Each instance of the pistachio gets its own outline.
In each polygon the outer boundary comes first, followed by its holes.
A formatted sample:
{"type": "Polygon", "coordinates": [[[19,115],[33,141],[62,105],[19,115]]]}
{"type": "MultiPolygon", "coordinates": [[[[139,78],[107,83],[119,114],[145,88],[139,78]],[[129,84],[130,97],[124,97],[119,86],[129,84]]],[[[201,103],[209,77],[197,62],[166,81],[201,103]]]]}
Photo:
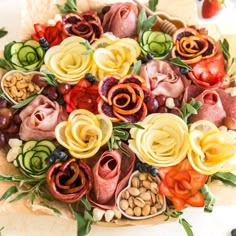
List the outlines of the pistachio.
{"type": "Polygon", "coordinates": [[[130,207],[133,209],[134,207],[134,197],[131,196],[128,200],[129,206],[130,207]]]}
{"type": "Polygon", "coordinates": [[[137,206],[142,208],[143,206],[144,208],[145,203],[146,202],[142,199],[138,197],[134,199],[134,204],[137,206]]]}
{"type": "Polygon", "coordinates": [[[142,210],[142,215],[145,216],[149,215],[150,213],[150,209],[151,209],[150,205],[145,205],[142,210]]]}
{"type": "Polygon", "coordinates": [[[143,185],[146,189],[150,189],[151,183],[150,181],[146,180],[143,181],[143,185]]]}
{"type": "Polygon", "coordinates": [[[121,219],[122,215],[121,216],[121,212],[118,208],[114,208],[113,210],[115,218],[117,219],[121,219]]]}
{"type": "Polygon", "coordinates": [[[131,186],[128,190],[129,193],[133,196],[138,196],[140,193],[139,189],[132,187],[131,186]]]}
{"type": "Polygon", "coordinates": [[[146,192],[147,191],[145,187],[141,187],[139,188],[140,194],[146,192]]]}
{"type": "Polygon", "coordinates": [[[163,195],[158,194],[159,200],[161,205],[165,204],[164,203],[164,200],[163,195]]]}
{"type": "Polygon", "coordinates": [[[137,216],[141,216],[142,212],[142,209],[139,207],[135,207],[134,210],[134,215],[137,216]]]}
{"type": "Polygon", "coordinates": [[[147,180],[147,178],[148,174],[146,173],[140,173],[139,175],[139,179],[142,180],[140,181],[147,180]]]}
{"type": "Polygon", "coordinates": [[[139,188],[140,182],[138,177],[134,176],[131,181],[131,186],[137,188],[139,188]]]}
{"type": "Polygon", "coordinates": [[[125,213],[128,215],[133,216],[134,214],[134,212],[132,208],[127,208],[129,209],[126,209],[125,213]]]}
{"type": "Polygon", "coordinates": [[[157,202],[154,206],[157,210],[158,208],[158,210],[162,208],[162,204],[161,206],[160,202],[157,202]]]}
{"type": "Polygon", "coordinates": [[[141,198],[145,201],[150,201],[151,199],[151,194],[148,192],[144,192],[140,194],[140,198],[141,198]]]}
{"type": "Polygon", "coordinates": [[[156,195],[152,192],[150,192],[152,204],[155,204],[156,202],[156,195]]]}
{"type": "Polygon", "coordinates": [[[150,184],[150,189],[153,193],[157,194],[158,192],[158,187],[157,183],[153,182],[151,183],[150,184]]]}
{"type": "Polygon", "coordinates": [[[127,190],[123,192],[122,191],[121,197],[124,199],[128,199],[130,196],[129,192],[127,190]]]}
{"type": "Polygon", "coordinates": [[[152,208],[151,206],[150,213],[152,215],[157,213],[157,208],[153,206],[152,208]]]}
{"type": "Polygon", "coordinates": [[[124,199],[122,199],[119,204],[121,209],[125,211],[126,210],[128,209],[129,205],[128,201],[124,199]]]}

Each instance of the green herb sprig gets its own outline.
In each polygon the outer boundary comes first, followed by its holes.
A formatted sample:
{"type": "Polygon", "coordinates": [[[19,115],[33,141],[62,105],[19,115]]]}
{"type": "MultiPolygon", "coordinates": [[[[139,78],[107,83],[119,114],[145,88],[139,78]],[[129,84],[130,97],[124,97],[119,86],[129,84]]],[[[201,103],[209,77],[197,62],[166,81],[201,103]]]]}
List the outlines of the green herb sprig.
{"type": "Polygon", "coordinates": [[[113,129],[112,134],[108,142],[108,147],[110,152],[111,151],[115,149],[119,149],[127,156],[129,156],[129,153],[122,147],[121,142],[123,141],[127,141],[129,137],[129,131],[126,129],[135,128],[145,129],[143,127],[137,124],[132,124],[128,122],[115,122],[117,123],[113,123],[113,129]]]}
{"type": "Polygon", "coordinates": [[[20,109],[24,107],[29,104],[33,99],[34,101],[34,97],[35,99],[38,95],[39,94],[35,93],[33,94],[32,94],[24,100],[12,106],[12,107],[16,109],[20,109]]]}
{"type": "Polygon", "coordinates": [[[5,30],[5,28],[1,28],[0,31],[0,38],[1,38],[8,34],[8,31],[5,30]]]}
{"type": "Polygon", "coordinates": [[[83,41],[85,42],[80,42],[80,44],[84,45],[86,47],[87,51],[83,52],[82,55],[88,55],[94,51],[92,47],[91,46],[91,45],[88,40],[83,41]]]}
{"type": "Polygon", "coordinates": [[[2,235],[2,232],[5,227],[4,226],[0,228],[0,236],[2,235]]]}
{"type": "Polygon", "coordinates": [[[135,74],[139,75],[140,69],[141,69],[142,61],[141,60],[137,60],[133,65],[133,67],[131,71],[131,74],[135,74]]]}
{"type": "Polygon", "coordinates": [[[183,215],[183,212],[179,211],[175,211],[169,210],[167,209],[164,213],[164,214],[167,218],[166,217],[165,221],[169,220],[169,218],[173,218],[178,219],[179,225],[180,223],[183,227],[187,235],[188,236],[194,236],[192,229],[191,230],[192,226],[188,223],[188,221],[180,216],[183,215]]]}
{"type": "Polygon", "coordinates": [[[12,202],[18,201],[27,196],[31,197],[30,198],[30,203],[33,205],[36,198],[37,196],[40,200],[40,204],[52,210],[57,214],[61,214],[61,212],[57,209],[47,204],[45,201],[54,201],[54,199],[51,194],[50,194],[46,191],[44,186],[46,182],[46,178],[41,179],[37,179],[26,177],[19,175],[0,175],[0,181],[13,182],[17,183],[17,185],[10,186],[2,195],[0,199],[0,201],[2,200],[6,200],[14,194],[17,195],[12,199],[9,201],[12,202]]]}
{"type": "Polygon", "coordinates": [[[148,3],[149,9],[152,11],[156,11],[156,8],[159,2],[159,0],[149,0],[148,3]]]}
{"type": "Polygon", "coordinates": [[[184,68],[188,71],[192,71],[192,68],[188,65],[184,63],[181,59],[177,58],[171,58],[170,61],[171,63],[180,67],[184,68]]]}
{"type": "Polygon", "coordinates": [[[179,108],[174,108],[177,109],[179,112],[179,116],[187,123],[188,123],[188,119],[191,115],[196,114],[198,113],[198,109],[202,106],[202,103],[200,101],[196,101],[196,99],[192,98],[190,102],[188,103],[183,102],[182,105],[181,111],[179,108]]]}
{"type": "Polygon", "coordinates": [[[209,212],[209,213],[213,211],[213,206],[214,208],[215,202],[216,200],[214,196],[210,190],[208,186],[208,184],[204,184],[202,188],[201,189],[202,194],[204,195],[204,199],[205,205],[204,210],[205,212],[209,212]]]}
{"type": "Polygon", "coordinates": [[[75,0],[67,0],[67,2],[63,4],[59,5],[61,4],[56,4],[56,5],[58,9],[62,14],[66,14],[74,12],[75,13],[81,13],[81,12],[77,7],[77,1],[75,0]]]}
{"type": "Polygon", "coordinates": [[[40,72],[42,72],[47,75],[43,77],[40,77],[40,80],[42,80],[46,81],[49,85],[54,86],[55,86],[55,87],[59,85],[60,84],[56,81],[55,77],[56,79],[55,75],[52,74],[49,70],[45,69],[40,72]]]}
{"type": "Polygon", "coordinates": [[[219,172],[215,173],[215,174],[211,176],[211,180],[213,181],[214,180],[218,180],[222,181],[222,183],[228,186],[236,187],[236,175],[230,172],[219,172]]]}
{"type": "Polygon", "coordinates": [[[157,16],[154,15],[152,16],[147,17],[147,16],[146,12],[144,8],[142,8],[140,12],[139,12],[137,24],[137,32],[139,41],[140,41],[142,34],[146,31],[151,29],[154,24],[155,24],[157,20],[157,16]]]}

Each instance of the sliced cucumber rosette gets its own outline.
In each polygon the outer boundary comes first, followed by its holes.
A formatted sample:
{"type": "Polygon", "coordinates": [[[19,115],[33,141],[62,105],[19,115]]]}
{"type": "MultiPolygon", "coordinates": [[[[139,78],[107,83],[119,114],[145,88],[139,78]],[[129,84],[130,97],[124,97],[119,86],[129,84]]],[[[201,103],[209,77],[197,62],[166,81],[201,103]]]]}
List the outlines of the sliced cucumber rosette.
{"type": "Polygon", "coordinates": [[[30,39],[24,42],[12,42],[6,45],[4,49],[4,56],[7,61],[11,64],[14,69],[21,70],[31,71],[39,69],[43,62],[44,55],[45,53],[43,49],[37,41],[32,39],[30,39]]]}
{"type": "Polygon", "coordinates": [[[46,173],[49,167],[49,166],[46,161],[47,159],[54,150],[56,148],[55,144],[51,141],[47,140],[35,141],[37,140],[30,140],[23,144],[22,151],[16,158],[19,168],[26,176],[34,178],[39,179],[46,177],[46,173]]]}
{"type": "Polygon", "coordinates": [[[168,34],[161,32],[149,30],[147,31],[145,31],[142,35],[140,43],[140,46],[144,55],[150,54],[155,58],[159,59],[163,59],[167,57],[173,46],[173,42],[171,36],[168,34]]]}

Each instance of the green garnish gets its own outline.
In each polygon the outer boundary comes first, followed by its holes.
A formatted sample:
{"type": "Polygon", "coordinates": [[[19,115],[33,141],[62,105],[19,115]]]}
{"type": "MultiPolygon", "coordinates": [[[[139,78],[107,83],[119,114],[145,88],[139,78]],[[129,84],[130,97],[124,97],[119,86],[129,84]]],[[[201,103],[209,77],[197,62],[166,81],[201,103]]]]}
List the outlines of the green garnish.
{"type": "Polygon", "coordinates": [[[38,96],[37,92],[35,95],[35,93],[31,95],[24,100],[12,106],[14,108],[19,109],[27,105],[33,100],[34,100],[34,98],[38,96]]]}
{"type": "Polygon", "coordinates": [[[179,116],[187,123],[188,123],[188,119],[191,115],[196,114],[198,113],[198,109],[202,106],[202,103],[200,101],[196,101],[196,99],[192,98],[190,102],[188,103],[183,102],[182,104],[182,108],[181,109],[177,108],[174,109],[177,109],[179,112],[179,116]]]}
{"type": "Polygon", "coordinates": [[[129,137],[129,132],[126,130],[124,129],[128,129],[136,127],[137,128],[144,129],[143,127],[137,124],[132,124],[128,122],[115,122],[117,123],[113,123],[113,131],[111,136],[108,142],[108,147],[110,152],[111,151],[115,149],[119,149],[127,156],[129,156],[129,153],[122,147],[121,142],[122,141],[127,141],[129,137]]]}
{"type": "Polygon", "coordinates": [[[77,1],[75,0],[67,0],[67,2],[63,4],[59,5],[61,4],[56,4],[56,5],[58,9],[62,14],[66,14],[74,12],[75,13],[81,13],[81,12],[77,7],[77,1]]]}
{"type": "Polygon", "coordinates": [[[211,178],[213,180],[218,180],[222,181],[225,185],[230,185],[228,186],[236,187],[236,175],[232,174],[234,173],[228,172],[218,172],[214,174],[211,178]]]}
{"type": "Polygon", "coordinates": [[[170,61],[171,63],[183,68],[187,69],[188,71],[192,71],[192,68],[188,65],[184,63],[181,59],[177,58],[171,58],[170,61]]]}
{"type": "Polygon", "coordinates": [[[59,85],[60,84],[56,81],[55,77],[56,79],[55,75],[52,74],[49,70],[45,69],[40,72],[42,72],[47,75],[44,77],[40,77],[40,80],[44,80],[45,81],[50,85],[55,86],[55,87],[59,85]]]}
{"type": "Polygon", "coordinates": [[[204,184],[202,188],[201,187],[201,191],[204,196],[204,200],[205,204],[204,211],[207,212],[212,212],[213,210],[213,208],[215,204],[215,198],[211,191],[210,190],[207,184],[204,184]]]}
{"type": "Polygon", "coordinates": [[[156,7],[158,4],[159,0],[149,0],[148,5],[150,10],[152,11],[156,11],[156,7]]]}
{"type": "Polygon", "coordinates": [[[3,36],[7,35],[8,31],[5,30],[5,28],[1,28],[0,31],[0,38],[5,37],[3,36]]]}
{"type": "Polygon", "coordinates": [[[152,16],[147,17],[147,16],[146,12],[144,8],[142,8],[140,12],[139,11],[137,26],[137,31],[139,42],[143,33],[144,32],[151,29],[154,24],[155,24],[157,20],[157,16],[154,15],[152,16]]]}
{"type": "Polygon", "coordinates": [[[137,60],[133,65],[132,72],[131,70],[131,74],[135,74],[139,75],[140,69],[141,69],[142,61],[141,60],[137,60]]]}
{"type": "Polygon", "coordinates": [[[229,48],[229,44],[227,40],[228,39],[223,39],[223,41],[219,40],[218,42],[221,49],[224,57],[226,61],[227,63],[230,58],[229,48]]]}
{"type": "Polygon", "coordinates": [[[85,42],[80,42],[80,44],[84,45],[86,47],[87,51],[83,52],[82,55],[88,55],[93,52],[93,49],[90,44],[88,40],[83,41],[85,42]]]}

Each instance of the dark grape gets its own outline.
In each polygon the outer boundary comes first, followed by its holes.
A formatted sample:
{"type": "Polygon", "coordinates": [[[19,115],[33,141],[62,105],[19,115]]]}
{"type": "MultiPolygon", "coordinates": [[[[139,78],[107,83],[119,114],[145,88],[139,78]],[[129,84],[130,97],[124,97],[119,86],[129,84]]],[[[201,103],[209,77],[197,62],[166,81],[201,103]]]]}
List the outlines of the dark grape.
{"type": "Polygon", "coordinates": [[[6,137],[3,132],[0,131],[0,148],[3,148],[5,145],[6,147],[7,141],[6,137]]]}
{"type": "Polygon", "coordinates": [[[68,93],[71,89],[71,85],[66,83],[61,83],[57,86],[57,90],[59,94],[64,95],[68,93]]]}
{"type": "Polygon", "coordinates": [[[156,98],[159,104],[159,106],[165,106],[166,98],[167,97],[163,95],[159,95],[157,96],[156,97],[156,98]]]}
{"type": "Polygon", "coordinates": [[[0,128],[1,130],[5,129],[3,130],[7,129],[10,124],[10,120],[9,117],[2,115],[0,115],[0,128]]]}
{"type": "Polygon", "coordinates": [[[8,127],[8,128],[4,130],[4,132],[10,135],[14,135],[18,134],[19,130],[19,126],[17,124],[13,123],[8,127]]]}
{"type": "Polygon", "coordinates": [[[57,100],[58,96],[57,90],[56,87],[52,86],[48,86],[45,88],[44,89],[42,93],[46,96],[51,100],[53,101],[57,100]]]}
{"type": "Polygon", "coordinates": [[[43,77],[43,76],[39,74],[35,74],[34,76],[33,74],[32,81],[32,82],[39,86],[41,88],[46,87],[48,84],[45,80],[39,79],[43,77]]]}
{"type": "Polygon", "coordinates": [[[15,113],[17,114],[14,114],[13,118],[13,122],[18,125],[21,124],[22,121],[19,115],[19,113],[15,113]]]}
{"type": "Polygon", "coordinates": [[[159,106],[158,100],[155,98],[150,98],[147,103],[146,102],[147,108],[149,113],[153,113],[157,112],[157,110],[159,106]]]}
{"type": "Polygon", "coordinates": [[[0,98],[0,108],[6,108],[8,104],[7,100],[3,99],[5,98],[0,98]]]}
{"type": "Polygon", "coordinates": [[[181,101],[179,99],[175,98],[174,97],[174,101],[175,107],[181,107],[181,101]]]}
{"type": "Polygon", "coordinates": [[[167,113],[167,108],[164,106],[162,106],[157,109],[157,113],[167,113]]]}

